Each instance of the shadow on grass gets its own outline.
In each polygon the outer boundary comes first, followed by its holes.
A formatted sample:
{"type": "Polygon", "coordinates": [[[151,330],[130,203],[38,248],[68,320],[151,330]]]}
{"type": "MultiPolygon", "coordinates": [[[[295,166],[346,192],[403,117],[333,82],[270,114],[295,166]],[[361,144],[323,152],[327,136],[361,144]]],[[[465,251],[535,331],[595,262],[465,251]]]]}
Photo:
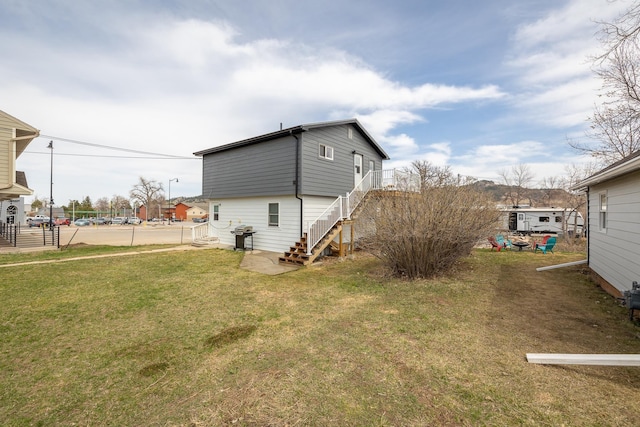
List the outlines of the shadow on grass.
{"type": "Polygon", "coordinates": [[[219,348],[251,335],[257,328],[255,325],[241,325],[224,329],[224,330],[217,334],[210,337],[205,341],[205,345],[209,348],[219,348]]]}

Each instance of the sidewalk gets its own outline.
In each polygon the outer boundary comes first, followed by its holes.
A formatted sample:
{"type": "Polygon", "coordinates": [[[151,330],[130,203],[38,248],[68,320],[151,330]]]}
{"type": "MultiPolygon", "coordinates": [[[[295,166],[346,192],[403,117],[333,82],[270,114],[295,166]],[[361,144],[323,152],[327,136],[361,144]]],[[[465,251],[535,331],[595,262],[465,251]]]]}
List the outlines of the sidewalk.
{"type": "MultiPolygon", "coordinates": [[[[254,250],[245,252],[242,260],[240,264],[240,268],[250,271],[268,275],[277,275],[297,270],[299,267],[295,266],[278,264],[279,253],[254,250]]],[[[216,247],[198,247],[190,245],[181,245],[175,247],[149,250],[143,251],[133,251],[78,257],[50,260],[22,262],[0,265],[0,268],[40,264],[47,264],[80,260],[124,256],[128,256],[137,254],[160,253],[164,252],[177,251],[203,250],[215,248],[216,247]]]]}

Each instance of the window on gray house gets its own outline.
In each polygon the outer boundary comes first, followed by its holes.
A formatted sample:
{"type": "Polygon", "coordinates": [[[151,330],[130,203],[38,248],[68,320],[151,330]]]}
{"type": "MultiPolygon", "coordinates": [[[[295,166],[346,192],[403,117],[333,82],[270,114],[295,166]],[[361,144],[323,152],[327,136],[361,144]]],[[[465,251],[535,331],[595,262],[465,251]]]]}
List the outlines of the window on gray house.
{"type": "Polygon", "coordinates": [[[608,202],[606,193],[599,193],[599,229],[602,231],[606,230],[607,226],[607,206],[608,202]]]}
{"type": "Polygon", "coordinates": [[[269,203],[268,208],[268,225],[278,227],[279,225],[279,203],[269,203]]]}
{"type": "Polygon", "coordinates": [[[333,160],[334,158],[334,152],[333,147],[322,144],[320,144],[319,147],[319,157],[325,159],[329,160],[333,160]]]}
{"type": "Polygon", "coordinates": [[[213,221],[218,221],[219,219],[219,209],[220,205],[214,205],[213,208],[213,221]]]}

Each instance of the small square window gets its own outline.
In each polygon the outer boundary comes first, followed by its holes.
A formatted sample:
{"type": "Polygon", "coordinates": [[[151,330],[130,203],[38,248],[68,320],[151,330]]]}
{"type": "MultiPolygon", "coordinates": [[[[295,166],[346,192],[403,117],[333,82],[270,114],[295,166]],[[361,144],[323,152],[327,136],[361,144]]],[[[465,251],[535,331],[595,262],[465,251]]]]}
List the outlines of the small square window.
{"type": "Polygon", "coordinates": [[[319,154],[320,158],[326,159],[329,160],[333,160],[334,158],[334,152],[333,147],[322,144],[320,144],[319,147],[319,154]]]}
{"type": "Polygon", "coordinates": [[[269,203],[268,208],[268,225],[278,227],[279,225],[279,203],[269,203]]]}

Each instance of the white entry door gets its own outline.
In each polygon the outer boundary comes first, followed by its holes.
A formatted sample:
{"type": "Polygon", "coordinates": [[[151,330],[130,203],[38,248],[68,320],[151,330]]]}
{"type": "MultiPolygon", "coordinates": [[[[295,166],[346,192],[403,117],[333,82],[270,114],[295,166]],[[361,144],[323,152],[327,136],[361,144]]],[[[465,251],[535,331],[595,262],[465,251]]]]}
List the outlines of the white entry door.
{"type": "Polygon", "coordinates": [[[359,185],[363,177],[363,170],[362,166],[363,162],[363,156],[360,154],[354,154],[354,186],[359,185]]]}

